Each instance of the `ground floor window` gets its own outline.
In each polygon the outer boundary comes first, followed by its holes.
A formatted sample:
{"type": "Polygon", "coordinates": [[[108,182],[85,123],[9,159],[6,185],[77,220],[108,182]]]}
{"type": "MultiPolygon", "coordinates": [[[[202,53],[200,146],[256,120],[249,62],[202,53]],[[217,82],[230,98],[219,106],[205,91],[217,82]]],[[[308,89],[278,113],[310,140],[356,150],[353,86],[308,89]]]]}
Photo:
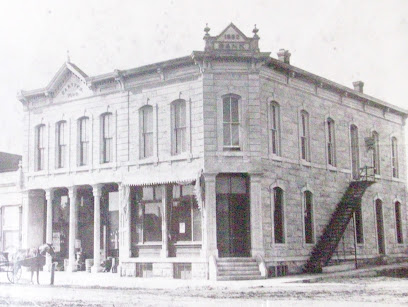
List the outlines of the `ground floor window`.
{"type": "Polygon", "coordinates": [[[172,194],[172,200],[170,206],[169,218],[170,222],[170,237],[171,241],[201,241],[202,237],[201,224],[201,212],[198,207],[194,192],[194,187],[192,184],[184,185],[179,185],[173,185],[172,194]]]}
{"type": "Polygon", "coordinates": [[[20,248],[21,210],[21,206],[5,206],[0,209],[0,217],[1,215],[0,222],[1,238],[2,242],[1,249],[4,251],[11,249],[16,249],[20,248]]]}
{"type": "Polygon", "coordinates": [[[274,242],[277,243],[285,243],[284,234],[284,219],[283,196],[283,191],[280,187],[275,187],[273,190],[273,216],[274,238],[274,242]]]}
{"type": "Polygon", "coordinates": [[[397,243],[402,244],[403,242],[402,222],[401,219],[401,205],[399,201],[395,202],[395,211],[396,227],[397,243]]]}
{"type": "Polygon", "coordinates": [[[304,229],[305,243],[310,244],[314,243],[314,236],[313,215],[313,196],[311,192],[306,190],[303,194],[304,225],[304,229]]]}
{"type": "Polygon", "coordinates": [[[162,186],[158,185],[154,186],[147,186],[140,188],[138,192],[138,196],[140,200],[137,205],[137,216],[136,223],[141,231],[141,238],[143,238],[143,242],[155,242],[163,240],[162,239],[162,186]]]}

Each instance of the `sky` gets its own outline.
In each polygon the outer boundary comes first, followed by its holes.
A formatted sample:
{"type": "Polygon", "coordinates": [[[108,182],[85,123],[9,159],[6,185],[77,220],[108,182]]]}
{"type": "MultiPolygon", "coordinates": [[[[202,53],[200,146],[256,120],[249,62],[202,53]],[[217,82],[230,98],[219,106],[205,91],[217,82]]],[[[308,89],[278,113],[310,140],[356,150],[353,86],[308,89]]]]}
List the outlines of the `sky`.
{"type": "Polygon", "coordinates": [[[21,103],[15,98],[18,91],[45,87],[67,58],[68,49],[71,61],[90,76],[110,72],[116,69],[128,69],[169,59],[190,55],[193,50],[204,50],[203,32],[206,22],[211,29],[210,36],[218,35],[231,21],[248,36],[252,36],[252,29],[257,25],[261,51],[270,52],[273,58],[281,47],[291,51],[291,64],[351,88],[353,81],[361,80],[365,83],[364,92],[392,104],[408,109],[408,101],[405,96],[408,47],[408,0],[355,0],[331,1],[272,0],[232,1],[216,0],[194,1],[169,0],[135,1],[123,0],[119,1],[97,0],[43,1],[15,0],[3,2],[0,17],[0,151],[22,153],[23,112],[21,103]]]}

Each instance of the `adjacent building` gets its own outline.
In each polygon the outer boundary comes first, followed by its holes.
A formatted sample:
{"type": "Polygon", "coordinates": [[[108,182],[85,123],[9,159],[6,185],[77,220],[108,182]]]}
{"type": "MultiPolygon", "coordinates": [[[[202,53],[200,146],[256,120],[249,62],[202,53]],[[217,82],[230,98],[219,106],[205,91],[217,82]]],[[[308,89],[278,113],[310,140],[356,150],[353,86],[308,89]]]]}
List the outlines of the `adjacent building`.
{"type": "Polygon", "coordinates": [[[128,276],[157,276],[181,278],[251,278],[301,271],[325,232],[344,195],[353,190],[351,182],[363,181],[361,170],[375,182],[362,191],[345,224],[337,234],[331,259],[340,260],[352,259],[355,249],[360,260],[406,257],[407,250],[406,171],[404,128],[407,111],[365,94],[362,82],[355,82],[353,90],[290,65],[290,52],[280,49],[277,60],[259,49],[257,28],[249,38],[232,23],[218,36],[211,36],[209,27],[205,27],[205,51],[194,51],[189,56],[126,70],[119,70],[90,77],[68,59],[45,88],[20,92],[19,99],[24,107],[24,138],[23,169],[24,173],[22,243],[24,247],[37,246],[45,241],[54,244],[60,263],[65,259],[65,270],[78,270],[77,256],[94,260],[93,272],[101,271],[100,262],[108,257],[120,258],[120,274],[128,276]]]}

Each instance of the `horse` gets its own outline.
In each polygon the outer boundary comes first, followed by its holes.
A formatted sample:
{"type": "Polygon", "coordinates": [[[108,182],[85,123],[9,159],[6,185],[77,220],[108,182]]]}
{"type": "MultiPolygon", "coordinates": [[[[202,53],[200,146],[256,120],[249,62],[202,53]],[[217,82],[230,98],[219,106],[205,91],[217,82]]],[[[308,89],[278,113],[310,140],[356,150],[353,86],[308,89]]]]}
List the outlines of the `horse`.
{"type": "Polygon", "coordinates": [[[42,245],[37,248],[21,249],[12,255],[10,260],[14,264],[13,269],[16,273],[20,267],[28,267],[31,271],[31,282],[33,285],[33,279],[34,271],[38,272],[37,273],[37,284],[39,284],[39,269],[45,265],[45,257],[47,252],[52,258],[55,254],[54,250],[51,244],[46,243],[42,245]]]}

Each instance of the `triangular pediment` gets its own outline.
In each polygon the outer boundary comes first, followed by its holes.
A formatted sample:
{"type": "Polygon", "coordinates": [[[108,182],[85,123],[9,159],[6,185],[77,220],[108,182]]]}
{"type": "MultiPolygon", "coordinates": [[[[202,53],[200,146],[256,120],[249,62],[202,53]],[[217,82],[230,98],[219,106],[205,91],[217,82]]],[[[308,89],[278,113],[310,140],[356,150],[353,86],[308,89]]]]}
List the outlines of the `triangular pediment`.
{"type": "Polygon", "coordinates": [[[232,23],[226,27],[216,38],[217,43],[218,42],[244,42],[248,40],[248,38],[232,23]]]}
{"type": "Polygon", "coordinates": [[[53,93],[54,100],[58,101],[63,100],[68,100],[83,97],[92,94],[92,92],[86,84],[85,80],[79,77],[75,74],[71,72],[67,72],[64,76],[64,79],[60,81],[58,86],[53,93]]]}

